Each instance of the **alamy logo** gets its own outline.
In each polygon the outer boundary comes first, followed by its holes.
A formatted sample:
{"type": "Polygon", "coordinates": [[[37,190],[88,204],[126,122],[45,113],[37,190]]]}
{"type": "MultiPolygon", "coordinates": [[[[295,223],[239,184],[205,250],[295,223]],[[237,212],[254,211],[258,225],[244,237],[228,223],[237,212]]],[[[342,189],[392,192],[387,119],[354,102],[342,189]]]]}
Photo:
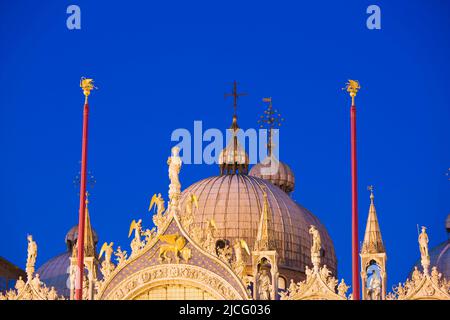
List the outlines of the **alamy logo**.
{"type": "Polygon", "coordinates": [[[220,154],[226,148],[231,152],[246,152],[248,156],[248,164],[255,164],[265,159],[269,156],[268,141],[270,141],[270,154],[275,161],[271,161],[270,165],[264,174],[270,174],[275,173],[278,169],[279,149],[279,129],[273,129],[269,130],[265,129],[255,129],[251,128],[246,130],[238,129],[227,129],[225,138],[221,130],[214,128],[210,128],[204,131],[202,121],[194,121],[193,135],[187,128],[179,128],[173,131],[171,135],[171,141],[178,143],[174,146],[180,147],[180,156],[184,164],[220,164],[220,154]],[[235,137],[237,138],[237,146],[234,145],[235,137]]]}
{"type": "Polygon", "coordinates": [[[66,25],[69,30],[77,30],[81,29],[81,11],[79,6],[77,5],[69,5],[67,8],[66,13],[71,15],[67,16],[66,25]]]}
{"type": "Polygon", "coordinates": [[[367,7],[366,13],[371,15],[367,18],[366,25],[369,30],[377,30],[381,29],[381,10],[379,6],[375,5],[369,5],[371,6],[367,7]]]}

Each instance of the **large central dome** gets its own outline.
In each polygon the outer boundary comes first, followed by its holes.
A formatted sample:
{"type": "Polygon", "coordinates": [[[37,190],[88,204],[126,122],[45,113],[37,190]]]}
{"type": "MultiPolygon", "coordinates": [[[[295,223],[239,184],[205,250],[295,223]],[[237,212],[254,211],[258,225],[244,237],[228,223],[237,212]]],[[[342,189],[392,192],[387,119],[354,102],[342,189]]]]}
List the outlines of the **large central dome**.
{"type": "Polygon", "coordinates": [[[231,175],[213,176],[195,183],[182,192],[181,207],[184,207],[185,202],[190,194],[195,194],[198,198],[199,207],[194,213],[194,224],[204,229],[210,219],[214,219],[217,227],[216,237],[233,241],[237,239],[244,239],[252,251],[257,235],[258,225],[263,204],[263,189],[267,193],[273,227],[274,242],[280,258],[279,267],[303,274],[306,265],[311,266],[310,252],[311,246],[311,237],[308,230],[311,225],[315,225],[321,233],[323,252],[322,263],[327,265],[332,272],[336,273],[336,259],[333,244],[325,228],[321,223],[311,212],[294,202],[287,193],[268,181],[263,179],[242,174],[233,174],[231,175]]]}

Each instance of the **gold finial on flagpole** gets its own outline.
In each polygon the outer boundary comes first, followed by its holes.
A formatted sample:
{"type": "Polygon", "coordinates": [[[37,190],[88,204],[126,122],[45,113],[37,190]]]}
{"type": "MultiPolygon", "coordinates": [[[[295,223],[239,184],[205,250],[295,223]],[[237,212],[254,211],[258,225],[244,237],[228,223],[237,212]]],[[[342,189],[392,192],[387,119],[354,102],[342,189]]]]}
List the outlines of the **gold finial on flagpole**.
{"type": "Polygon", "coordinates": [[[352,105],[354,105],[354,99],[357,93],[360,89],[361,88],[359,82],[356,80],[350,80],[350,78],[346,84],[345,88],[343,88],[343,90],[345,89],[349,94],[352,98],[352,105]]]}
{"type": "Polygon", "coordinates": [[[94,80],[89,78],[81,77],[80,83],[80,87],[81,87],[85,96],[85,103],[87,103],[88,99],[89,94],[90,96],[90,91],[94,89],[96,89],[98,88],[94,86],[94,80]]]}

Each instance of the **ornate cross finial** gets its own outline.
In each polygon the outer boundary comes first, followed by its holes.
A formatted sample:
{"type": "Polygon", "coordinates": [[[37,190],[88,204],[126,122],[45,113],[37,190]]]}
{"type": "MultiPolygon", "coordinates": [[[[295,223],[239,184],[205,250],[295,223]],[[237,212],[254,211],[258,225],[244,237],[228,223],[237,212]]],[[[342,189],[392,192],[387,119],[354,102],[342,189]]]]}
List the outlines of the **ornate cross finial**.
{"type": "Polygon", "coordinates": [[[350,78],[346,84],[345,88],[343,88],[344,91],[344,89],[348,92],[352,99],[352,105],[354,105],[354,99],[357,93],[360,89],[361,88],[359,82],[356,80],[350,80],[350,78]]]}
{"type": "Polygon", "coordinates": [[[239,93],[237,90],[237,82],[235,81],[234,80],[232,92],[231,93],[227,93],[225,94],[225,98],[232,96],[233,98],[234,115],[236,115],[237,111],[237,102],[239,97],[248,95],[246,94],[248,93],[239,93]]]}
{"type": "Polygon", "coordinates": [[[90,96],[90,91],[94,90],[92,89],[96,89],[98,88],[94,86],[94,80],[83,77],[81,77],[80,83],[80,87],[81,87],[85,96],[85,103],[87,103],[88,99],[89,94],[90,96]]]}
{"type": "Polygon", "coordinates": [[[282,122],[284,121],[277,109],[273,109],[272,102],[272,97],[268,97],[261,100],[268,103],[267,109],[264,111],[264,115],[261,115],[258,121],[262,129],[265,125],[269,131],[268,144],[267,142],[268,154],[270,157],[273,145],[272,140],[272,129],[276,127],[280,127],[282,122]]]}
{"type": "Polygon", "coordinates": [[[372,204],[374,200],[374,195],[373,190],[374,192],[374,187],[373,185],[369,185],[367,188],[368,191],[370,191],[370,198],[372,204]]]}

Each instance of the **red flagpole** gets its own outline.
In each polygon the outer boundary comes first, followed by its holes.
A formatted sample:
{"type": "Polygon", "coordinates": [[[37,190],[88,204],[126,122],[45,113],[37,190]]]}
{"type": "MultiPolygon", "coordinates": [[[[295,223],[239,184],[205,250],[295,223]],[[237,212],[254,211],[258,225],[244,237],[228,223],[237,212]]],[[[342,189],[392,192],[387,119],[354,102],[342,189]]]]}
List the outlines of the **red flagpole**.
{"type": "Polygon", "coordinates": [[[89,107],[86,96],[84,107],[83,116],[82,148],[81,159],[81,171],[80,192],[79,215],[77,246],[78,252],[77,257],[78,271],[76,279],[75,300],[82,300],[82,296],[84,268],[84,242],[85,220],[86,194],[86,186],[87,164],[87,155],[88,133],[88,125],[89,107]]]}
{"type": "Polygon", "coordinates": [[[352,190],[352,276],[353,296],[353,300],[360,300],[359,266],[359,259],[358,255],[359,251],[358,234],[358,210],[357,187],[357,166],[356,143],[356,108],[352,98],[352,105],[350,110],[351,130],[351,168],[352,190]]]}

